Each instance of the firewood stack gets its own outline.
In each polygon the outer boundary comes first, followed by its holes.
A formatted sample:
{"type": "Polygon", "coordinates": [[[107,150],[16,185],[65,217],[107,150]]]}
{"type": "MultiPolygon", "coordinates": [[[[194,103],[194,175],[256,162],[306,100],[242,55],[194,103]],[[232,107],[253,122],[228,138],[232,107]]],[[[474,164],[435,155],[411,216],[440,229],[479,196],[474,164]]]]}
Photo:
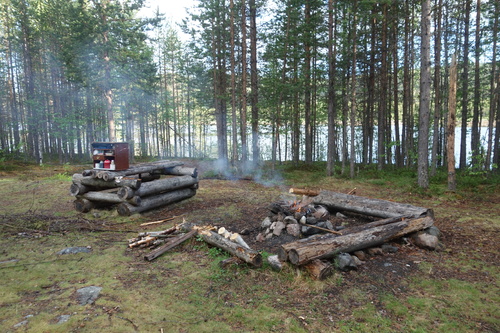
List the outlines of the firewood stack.
{"type": "Polygon", "coordinates": [[[72,184],[70,188],[70,194],[76,197],[74,204],[76,210],[83,213],[89,212],[91,209],[115,206],[120,215],[127,216],[163,206],[189,198],[195,195],[198,187],[198,176],[196,168],[184,167],[182,162],[172,161],[159,161],[150,163],[143,163],[132,166],[126,170],[118,171],[98,169],[85,170],[80,174],[74,174],[72,178],[72,184]]]}

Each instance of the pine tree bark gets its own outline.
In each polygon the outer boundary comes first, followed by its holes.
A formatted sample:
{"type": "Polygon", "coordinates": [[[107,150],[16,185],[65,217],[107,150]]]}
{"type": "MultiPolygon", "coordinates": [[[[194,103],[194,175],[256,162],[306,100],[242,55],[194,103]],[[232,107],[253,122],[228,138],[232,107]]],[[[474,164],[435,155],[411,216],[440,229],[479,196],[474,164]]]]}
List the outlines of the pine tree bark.
{"type": "Polygon", "coordinates": [[[423,188],[428,188],[429,184],[429,162],[428,153],[430,106],[431,79],[430,70],[431,66],[430,57],[430,51],[431,15],[430,0],[422,0],[422,7],[421,30],[422,37],[421,48],[421,55],[420,94],[419,125],[418,148],[418,185],[423,188]]]}
{"type": "Polygon", "coordinates": [[[251,69],[251,107],[252,119],[251,123],[252,133],[252,145],[253,163],[256,164],[259,162],[260,158],[259,135],[259,109],[258,102],[259,98],[258,87],[258,78],[257,55],[257,27],[256,23],[257,11],[257,5],[255,0],[249,0],[250,27],[251,57],[250,61],[251,69]]]}
{"type": "Polygon", "coordinates": [[[452,191],[456,190],[455,161],[455,141],[456,111],[456,103],[457,81],[457,68],[456,55],[453,55],[449,76],[448,110],[447,129],[447,140],[446,153],[447,159],[448,181],[448,190],[452,191]]]}

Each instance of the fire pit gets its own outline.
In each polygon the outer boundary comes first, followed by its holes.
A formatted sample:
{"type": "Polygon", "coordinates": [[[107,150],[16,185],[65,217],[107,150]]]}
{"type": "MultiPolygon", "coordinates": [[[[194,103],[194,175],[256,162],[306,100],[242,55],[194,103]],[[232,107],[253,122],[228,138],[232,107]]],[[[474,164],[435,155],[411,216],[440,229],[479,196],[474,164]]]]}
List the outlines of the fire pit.
{"type": "MultiPolygon", "coordinates": [[[[256,240],[261,242],[283,237],[289,241],[281,244],[278,250],[278,258],[280,262],[289,262],[294,265],[310,267],[314,271],[319,271],[323,277],[325,272],[330,270],[329,264],[321,260],[337,257],[342,253],[350,253],[375,247],[402,237],[406,235],[418,236],[430,234],[420,231],[429,230],[434,224],[433,210],[401,203],[327,191],[322,191],[313,195],[305,196],[300,200],[282,201],[271,204],[269,208],[270,214],[261,222],[261,231],[257,236],[256,240]]],[[[436,238],[434,244],[437,244],[437,235],[431,235],[436,238]]],[[[422,247],[432,248],[432,246],[424,245],[422,247]]],[[[424,243],[416,242],[417,246],[424,243]]]]}

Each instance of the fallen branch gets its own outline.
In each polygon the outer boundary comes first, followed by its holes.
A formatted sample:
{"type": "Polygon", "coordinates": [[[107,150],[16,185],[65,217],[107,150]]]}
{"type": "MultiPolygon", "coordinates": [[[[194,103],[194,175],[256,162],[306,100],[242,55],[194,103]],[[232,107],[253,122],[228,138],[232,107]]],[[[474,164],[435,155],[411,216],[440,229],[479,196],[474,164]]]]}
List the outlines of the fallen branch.
{"type": "Polygon", "coordinates": [[[175,216],[165,219],[156,221],[148,222],[140,224],[140,226],[145,226],[159,224],[169,221],[182,216],[186,214],[180,214],[182,215],[175,216]]]}
{"type": "Polygon", "coordinates": [[[308,224],[304,222],[301,222],[299,221],[300,224],[305,226],[310,227],[327,232],[338,235],[342,235],[342,233],[337,231],[332,230],[325,228],[314,225],[308,224]]]}
{"type": "Polygon", "coordinates": [[[146,260],[151,261],[153,260],[174,247],[182,243],[186,240],[192,237],[198,232],[195,228],[187,233],[179,236],[173,239],[172,239],[160,247],[152,251],[148,254],[144,256],[145,261],[146,260]]]}

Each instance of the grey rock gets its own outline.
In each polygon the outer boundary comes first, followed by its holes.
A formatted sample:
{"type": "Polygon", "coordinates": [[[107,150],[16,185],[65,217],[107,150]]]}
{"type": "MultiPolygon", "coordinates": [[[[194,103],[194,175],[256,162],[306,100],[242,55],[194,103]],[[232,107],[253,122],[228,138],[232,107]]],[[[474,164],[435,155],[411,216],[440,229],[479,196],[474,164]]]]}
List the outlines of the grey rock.
{"type": "Polygon", "coordinates": [[[424,232],[430,235],[436,236],[436,237],[440,238],[441,236],[441,232],[436,226],[432,226],[424,230],[424,232]]]}
{"type": "Polygon", "coordinates": [[[346,271],[358,268],[353,258],[350,254],[346,253],[342,253],[337,256],[337,265],[340,270],[345,271],[346,271]]]}
{"type": "Polygon", "coordinates": [[[419,232],[412,236],[412,239],[415,245],[422,248],[430,250],[435,250],[438,248],[439,244],[439,240],[437,236],[431,235],[424,232],[419,232]]]}
{"type": "Polygon", "coordinates": [[[57,324],[61,324],[66,322],[70,319],[71,315],[61,315],[57,318],[58,320],[57,324]]]}
{"type": "Polygon", "coordinates": [[[279,236],[281,235],[282,231],[286,226],[285,223],[281,222],[275,222],[276,224],[274,228],[273,233],[274,235],[279,236]]]}
{"type": "Polygon", "coordinates": [[[79,304],[83,306],[83,305],[90,304],[94,303],[97,298],[98,298],[100,293],[102,289],[102,287],[92,286],[88,286],[90,287],[85,287],[77,290],[77,297],[79,304]]]}
{"type": "Polygon", "coordinates": [[[261,226],[262,227],[260,228],[265,229],[270,227],[272,223],[270,218],[268,217],[267,217],[262,221],[261,226]]]}
{"type": "Polygon", "coordinates": [[[347,216],[339,212],[337,212],[335,216],[340,218],[347,219],[347,216]]]}
{"type": "Polygon", "coordinates": [[[326,221],[324,222],[325,228],[326,228],[330,230],[334,230],[335,229],[333,225],[330,221],[326,221]]]}
{"type": "Polygon", "coordinates": [[[18,323],[13,326],[14,328],[18,328],[27,324],[28,324],[28,320],[24,320],[18,323]]]}
{"type": "Polygon", "coordinates": [[[318,223],[318,219],[317,219],[314,217],[307,217],[306,219],[306,223],[309,224],[314,225],[318,223]]]}
{"type": "Polygon", "coordinates": [[[326,220],[329,216],[330,215],[327,209],[323,206],[319,206],[315,207],[316,210],[312,215],[319,220],[326,220]]]}
{"type": "Polygon", "coordinates": [[[291,216],[288,216],[284,218],[284,223],[289,224],[298,224],[298,222],[295,218],[291,216]]]}
{"type": "Polygon", "coordinates": [[[302,234],[306,236],[308,236],[320,233],[321,231],[319,229],[311,227],[306,226],[302,226],[301,229],[302,234]]]}
{"type": "Polygon", "coordinates": [[[294,217],[296,220],[300,220],[304,215],[304,214],[300,212],[296,212],[294,213],[294,217]]]}
{"type": "Polygon", "coordinates": [[[61,255],[71,254],[84,253],[88,253],[92,252],[92,249],[89,247],[68,247],[56,253],[56,254],[61,255]]]}
{"type": "Polygon", "coordinates": [[[399,249],[398,247],[390,245],[391,244],[383,244],[381,247],[383,251],[383,252],[388,253],[396,253],[399,249]]]}
{"type": "Polygon", "coordinates": [[[271,255],[273,256],[269,256],[267,260],[273,270],[277,271],[281,271],[283,267],[283,263],[279,260],[277,255],[271,255]]]}
{"type": "Polygon", "coordinates": [[[256,237],[256,241],[259,242],[263,242],[265,239],[265,237],[263,233],[259,233],[256,237]]]}
{"type": "Polygon", "coordinates": [[[286,227],[286,229],[287,233],[295,237],[299,237],[301,232],[301,228],[299,224],[288,224],[286,227]]]}

